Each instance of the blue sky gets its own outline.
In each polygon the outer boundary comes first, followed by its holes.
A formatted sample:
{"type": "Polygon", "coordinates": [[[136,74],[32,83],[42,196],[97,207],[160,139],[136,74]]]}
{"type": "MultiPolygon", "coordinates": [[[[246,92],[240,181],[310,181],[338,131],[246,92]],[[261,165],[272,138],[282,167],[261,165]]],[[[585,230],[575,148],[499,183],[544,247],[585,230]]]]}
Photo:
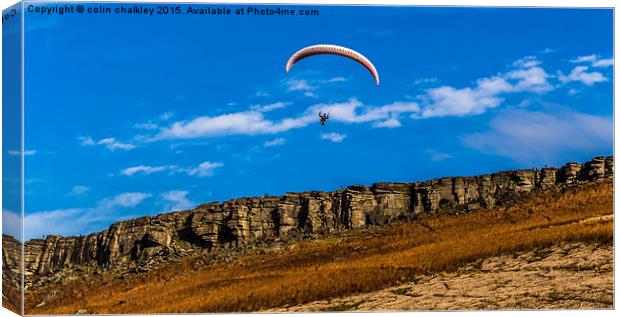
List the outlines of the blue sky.
{"type": "Polygon", "coordinates": [[[278,195],[288,191],[334,190],[346,185],[390,181],[416,181],[445,176],[473,175],[502,170],[584,161],[594,156],[612,154],[613,107],[612,10],[335,7],[318,7],[321,15],[312,17],[165,16],[77,15],[52,16],[25,14],[26,138],[25,238],[51,234],[82,234],[104,229],[115,220],[192,207],[199,203],[245,196],[278,195]],[[287,60],[298,48],[321,43],[343,45],[361,52],[376,65],[382,80],[378,88],[366,70],[352,61],[336,56],[316,56],[299,62],[288,74],[283,70],[287,60]],[[318,125],[317,111],[332,113],[327,126],[318,125]]]}

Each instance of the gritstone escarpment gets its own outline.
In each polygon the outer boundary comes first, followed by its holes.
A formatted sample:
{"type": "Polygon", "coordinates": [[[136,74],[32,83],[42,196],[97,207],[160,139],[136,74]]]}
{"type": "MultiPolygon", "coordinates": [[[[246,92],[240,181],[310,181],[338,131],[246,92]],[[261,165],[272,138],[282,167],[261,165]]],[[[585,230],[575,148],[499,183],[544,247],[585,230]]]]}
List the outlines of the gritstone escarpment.
{"type": "MultiPolygon", "coordinates": [[[[34,239],[26,242],[24,248],[24,263],[26,280],[35,276],[49,275],[69,267],[84,265],[98,265],[104,267],[126,263],[140,263],[162,254],[193,252],[204,252],[229,248],[241,248],[270,242],[351,229],[362,229],[368,226],[385,224],[400,219],[413,219],[420,215],[444,212],[457,213],[473,211],[509,203],[522,194],[537,190],[543,190],[556,186],[567,186],[613,177],[613,157],[597,157],[585,164],[569,163],[560,168],[549,168],[507,171],[472,177],[448,177],[413,183],[377,183],[369,187],[358,185],[331,192],[317,192],[287,193],[282,196],[273,196],[233,199],[222,203],[216,202],[201,205],[192,210],[182,211],[118,222],[103,231],[85,236],[62,237],[51,235],[43,239],[34,239]]],[[[3,236],[3,270],[5,277],[19,272],[19,243],[10,237],[3,236]]]]}

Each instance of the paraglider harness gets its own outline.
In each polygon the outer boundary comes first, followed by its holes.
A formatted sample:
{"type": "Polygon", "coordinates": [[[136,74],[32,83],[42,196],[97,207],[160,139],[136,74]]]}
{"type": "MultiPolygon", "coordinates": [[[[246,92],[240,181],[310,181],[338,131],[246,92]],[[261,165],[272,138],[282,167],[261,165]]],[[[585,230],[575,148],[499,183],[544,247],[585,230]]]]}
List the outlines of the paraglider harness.
{"type": "Polygon", "coordinates": [[[329,113],[323,114],[320,112],[319,113],[320,123],[321,125],[325,125],[326,124],[328,119],[329,119],[329,113]]]}

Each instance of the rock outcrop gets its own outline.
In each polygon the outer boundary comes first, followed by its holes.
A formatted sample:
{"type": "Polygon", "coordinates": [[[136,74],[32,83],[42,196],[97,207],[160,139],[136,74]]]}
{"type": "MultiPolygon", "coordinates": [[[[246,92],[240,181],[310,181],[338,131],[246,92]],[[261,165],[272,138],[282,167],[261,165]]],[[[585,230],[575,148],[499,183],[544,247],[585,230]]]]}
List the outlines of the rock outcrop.
{"type": "MultiPolygon", "coordinates": [[[[413,183],[377,183],[369,187],[357,185],[332,192],[316,192],[288,193],[284,195],[234,199],[222,203],[216,202],[201,205],[192,210],[174,212],[115,223],[106,230],[88,235],[68,237],[53,236],[27,241],[24,246],[25,277],[52,274],[71,266],[96,264],[104,267],[122,263],[146,261],[154,255],[176,250],[191,249],[198,252],[206,252],[223,248],[241,248],[277,240],[291,239],[343,230],[360,229],[368,226],[385,224],[398,219],[412,219],[422,214],[432,214],[441,212],[458,213],[493,207],[508,198],[532,191],[613,177],[613,157],[598,157],[584,164],[569,163],[559,169],[551,168],[508,171],[474,177],[448,177],[413,183]]],[[[3,272],[19,266],[19,242],[3,235],[3,272]]]]}

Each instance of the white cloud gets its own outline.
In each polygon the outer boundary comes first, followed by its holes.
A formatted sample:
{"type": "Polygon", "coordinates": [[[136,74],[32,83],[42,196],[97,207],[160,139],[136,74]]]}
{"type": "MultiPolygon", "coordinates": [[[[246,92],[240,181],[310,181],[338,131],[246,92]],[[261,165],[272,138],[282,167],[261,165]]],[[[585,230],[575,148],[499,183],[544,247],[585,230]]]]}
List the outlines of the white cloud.
{"type": "Polygon", "coordinates": [[[346,102],[327,104],[318,104],[309,108],[307,112],[308,116],[321,112],[330,114],[330,120],[348,123],[359,123],[381,121],[392,119],[397,119],[400,114],[407,113],[417,113],[420,109],[418,104],[414,102],[397,102],[379,107],[366,106],[356,99],[351,99],[346,102]]]}
{"type": "Polygon", "coordinates": [[[542,93],[547,92],[553,89],[553,86],[546,80],[550,77],[545,71],[545,70],[539,67],[528,67],[530,68],[514,70],[509,72],[504,76],[508,79],[516,80],[517,82],[513,84],[512,88],[512,92],[525,92],[523,91],[538,93],[542,93]]]}
{"type": "Polygon", "coordinates": [[[148,123],[138,123],[134,125],[135,128],[140,129],[149,130],[153,130],[158,129],[159,126],[157,124],[150,122],[146,122],[148,123]]]}
{"type": "Polygon", "coordinates": [[[413,118],[424,118],[450,116],[464,116],[481,114],[490,109],[498,107],[503,101],[502,95],[510,93],[526,92],[537,93],[546,93],[554,88],[548,81],[549,76],[543,68],[539,67],[540,62],[531,56],[512,63],[518,68],[496,76],[478,79],[474,87],[457,88],[449,86],[444,86],[428,89],[426,95],[422,97],[429,102],[423,106],[422,114],[414,114],[413,118]]]}
{"type": "Polygon", "coordinates": [[[172,111],[168,111],[168,112],[163,113],[159,116],[159,120],[162,121],[166,121],[170,119],[174,116],[174,113],[172,111]]]}
{"type": "Polygon", "coordinates": [[[613,122],[611,117],[597,116],[567,111],[557,111],[553,113],[533,112],[522,110],[513,110],[504,112],[492,120],[488,131],[465,135],[462,140],[466,146],[478,149],[485,153],[508,157],[520,161],[535,163],[550,162],[563,153],[576,150],[582,153],[589,151],[594,152],[603,151],[612,148],[613,122]]]}
{"type": "Polygon", "coordinates": [[[320,97],[314,92],[322,85],[326,84],[339,83],[345,82],[348,80],[344,77],[334,77],[326,79],[314,79],[310,80],[304,79],[291,79],[284,82],[287,92],[303,92],[304,97],[316,98],[320,97]]]}
{"type": "Polygon", "coordinates": [[[284,138],[278,138],[271,140],[264,143],[264,146],[267,147],[271,147],[283,145],[286,141],[286,139],[284,138]]]}
{"type": "Polygon", "coordinates": [[[597,67],[601,67],[603,68],[611,66],[614,64],[614,60],[610,58],[611,59],[605,59],[599,60],[593,63],[592,66],[597,67]]]}
{"type": "Polygon", "coordinates": [[[137,173],[142,173],[146,175],[167,170],[170,167],[166,166],[149,166],[139,165],[141,166],[136,166],[123,169],[120,173],[127,176],[132,176],[137,173]]]}
{"type": "Polygon", "coordinates": [[[135,146],[131,144],[118,142],[115,138],[104,138],[97,142],[98,145],[105,145],[105,146],[108,150],[113,151],[117,149],[128,150],[135,148],[135,146]]]}
{"type": "Polygon", "coordinates": [[[323,84],[328,83],[332,83],[345,82],[348,80],[344,77],[331,77],[333,78],[325,79],[318,80],[318,82],[323,84]]]}
{"type": "Polygon", "coordinates": [[[305,93],[304,91],[304,96],[312,98],[318,98],[318,95],[311,91],[306,91],[305,93]]]}
{"type": "Polygon", "coordinates": [[[401,127],[402,125],[402,123],[398,120],[393,118],[384,121],[380,121],[373,123],[373,127],[382,128],[394,128],[401,127]]]}
{"type": "MultiPolygon", "coordinates": [[[[484,113],[488,109],[499,106],[503,99],[493,95],[481,94],[479,90],[469,88],[457,89],[453,87],[443,86],[442,87],[430,89],[427,92],[432,102],[425,107],[421,115],[422,118],[449,116],[462,116],[479,114],[484,113]]],[[[416,114],[414,117],[418,117],[416,114]]]]}
{"type": "Polygon", "coordinates": [[[224,164],[219,162],[208,162],[208,161],[200,164],[196,167],[183,168],[176,165],[152,166],[141,165],[127,168],[121,170],[120,174],[131,177],[138,174],[150,175],[150,174],[162,172],[167,171],[171,174],[181,173],[185,173],[191,176],[204,177],[212,175],[214,170],[217,168],[224,166],[224,164]]]}
{"type": "Polygon", "coordinates": [[[604,75],[599,72],[593,71],[595,72],[588,72],[588,66],[577,66],[572,70],[570,74],[566,75],[565,76],[562,72],[558,72],[558,78],[562,83],[575,82],[581,82],[586,85],[590,86],[598,82],[604,82],[608,80],[604,75]]]}
{"type": "Polygon", "coordinates": [[[534,56],[527,56],[514,62],[513,65],[519,67],[528,68],[540,65],[542,63],[534,56]]]}
{"type": "Polygon", "coordinates": [[[552,53],[553,53],[557,51],[558,50],[554,49],[548,47],[546,48],[539,53],[547,54],[552,53]]]}
{"type": "MultiPolygon", "coordinates": [[[[286,103],[278,103],[252,106],[249,111],[236,112],[215,116],[201,116],[190,120],[178,121],[161,128],[156,135],[150,136],[148,140],[207,138],[234,135],[248,135],[275,134],[298,128],[302,128],[318,121],[316,115],[320,112],[331,114],[329,122],[356,123],[368,123],[377,128],[397,128],[404,124],[403,117],[418,119],[449,116],[463,116],[478,115],[500,106],[507,95],[521,93],[542,94],[557,88],[551,81],[578,81],[589,84],[607,79],[599,73],[586,71],[582,68],[576,68],[570,75],[551,76],[542,68],[542,64],[535,56],[527,56],[512,63],[509,70],[496,75],[477,79],[472,85],[460,88],[446,85],[427,89],[423,94],[411,97],[409,101],[401,101],[381,106],[366,105],[354,98],[341,102],[314,104],[298,116],[275,120],[268,118],[269,111],[285,107],[286,103]]],[[[296,79],[285,82],[289,90],[312,94],[320,80],[309,81],[296,79]]],[[[324,81],[340,82],[342,77],[335,77],[324,81]]],[[[432,78],[424,81],[434,81],[432,78]]]]}
{"type": "Polygon", "coordinates": [[[590,62],[594,62],[598,59],[597,56],[598,55],[593,54],[592,55],[582,56],[577,57],[577,58],[569,61],[572,63],[577,63],[590,62]]]}
{"type": "Polygon", "coordinates": [[[75,196],[81,196],[85,194],[89,191],[90,191],[90,187],[85,186],[81,185],[77,185],[73,187],[70,193],[70,195],[75,196]]]}
{"type": "Polygon", "coordinates": [[[570,60],[571,63],[588,63],[592,66],[595,67],[599,67],[603,68],[611,66],[614,64],[613,58],[604,59],[600,59],[600,56],[595,54],[591,54],[593,55],[582,56],[575,58],[577,59],[570,60]]]}
{"type": "Polygon", "coordinates": [[[442,161],[444,160],[451,159],[454,157],[451,155],[446,153],[442,153],[432,149],[427,149],[427,153],[433,161],[442,161]]]}
{"type": "Polygon", "coordinates": [[[185,171],[188,175],[193,176],[201,177],[212,176],[214,172],[215,169],[219,168],[224,166],[224,164],[219,162],[209,162],[207,161],[202,163],[198,166],[194,168],[186,169],[185,171]]]}
{"type": "Polygon", "coordinates": [[[289,103],[281,102],[277,102],[275,103],[264,105],[255,105],[250,107],[251,111],[264,112],[270,112],[275,110],[284,108],[289,105],[291,104],[289,103]]]}
{"type": "MultiPolygon", "coordinates": [[[[23,153],[24,156],[29,156],[34,155],[38,152],[35,150],[25,150],[23,153]]],[[[17,156],[21,155],[21,151],[17,150],[9,150],[7,151],[9,155],[17,156]]]]}
{"type": "Polygon", "coordinates": [[[287,91],[291,92],[296,91],[311,91],[316,89],[316,87],[311,85],[310,84],[308,80],[292,79],[287,81],[286,80],[285,84],[287,87],[287,91]]]}
{"type": "Polygon", "coordinates": [[[211,137],[227,135],[243,135],[272,134],[306,126],[316,118],[312,117],[289,118],[276,122],[266,119],[261,112],[250,111],[222,115],[214,117],[203,116],[189,121],[184,121],[176,122],[168,127],[162,129],[155,139],[185,139],[205,137],[211,137]]]}
{"type": "Polygon", "coordinates": [[[139,204],[144,200],[152,196],[146,193],[132,192],[124,193],[118,195],[111,198],[104,199],[98,202],[98,209],[110,209],[120,207],[133,207],[139,204]]]}
{"type": "Polygon", "coordinates": [[[575,95],[579,93],[580,91],[580,90],[572,88],[568,90],[568,94],[572,96],[573,95],[575,95]]]}
{"type": "Polygon", "coordinates": [[[333,142],[338,143],[342,142],[346,137],[346,135],[345,134],[331,133],[323,133],[325,134],[321,134],[321,139],[328,140],[333,142]]]}
{"type": "Polygon", "coordinates": [[[85,136],[82,136],[78,137],[78,141],[79,140],[81,145],[86,146],[91,146],[96,145],[96,143],[93,139],[93,138],[89,136],[83,137],[85,136]]]}
{"type": "Polygon", "coordinates": [[[2,208],[2,233],[9,235],[19,240],[21,239],[21,231],[22,227],[21,216],[17,213],[7,209],[2,208]]]}
{"type": "Polygon", "coordinates": [[[79,139],[81,145],[86,146],[90,146],[101,145],[105,146],[108,150],[113,151],[119,149],[127,151],[136,148],[133,144],[118,142],[115,138],[105,138],[98,141],[95,141],[92,137],[88,136],[84,137],[82,136],[77,138],[79,139]]]}
{"type": "Polygon", "coordinates": [[[156,120],[152,120],[145,123],[138,123],[134,125],[134,128],[146,130],[155,130],[159,128],[158,124],[153,122],[153,121],[157,121],[164,122],[169,120],[170,119],[174,116],[174,112],[170,111],[162,113],[158,116],[156,120]]]}
{"type": "Polygon", "coordinates": [[[90,224],[89,217],[85,217],[85,212],[83,209],[75,208],[69,209],[62,209],[47,211],[42,211],[30,214],[26,214],[24,218],[24,238],[27,240],[35,238],[41,238],[45,235],[57,234],[60,235],[69,235],[78,233],[78,226],[82,228],[87,227],[87,224],[90,224]]]}
{"type": "Polygon", "coordinates": [[[26,239],[39,238],[45,235],[54,234],[65,235],[74,235],[86,232],[90,232],[103,229],[102,226],[118,220],[121,215],[119,209],[136,207],[152,195],[145,193],[130,192],[120,194],[113,197],[100,200],[95,207],[87,208],[74,208],[60,209],[48,211],[40,211],[32,213],[27,213],[24,218],[24,235],[26,239]]]}
{"type": "Polygon", "coordinates": [[[416,102],[397,102],[378,107],[372,106],[366,106],[356,99],[351,99],[345,102],[322,104],[317,104],[308,108],[301,116],[294,118],[286,118],[276,122],[265,118],[264,113],[257,111],[249,111],[233,113],[212,117],[204,116],[188,121],[182,121],[176,122],[161,130],[152,140],[171,139],[183,139],[202,138],[232,135],[246,135],[273,134],[297,128],[301,128],[318,121],[317,116],[318,112],[329,113],[333,121],[348,123],[359,123],[372,122],[378,127],[396,127],[399,115],[415,113],[421,110],[416,102]]]}
{"type": "Polygon", "coordinates": [[[255,96],[260,97],[270,97],[270,94],[264,91],[257,91],[255,95],[255,96]]]}
{"type": "Polygon", "coordinates": [[[186,197],[189,193],[188,191],[176,190],[172,190],[174,191],[169,191],[161,194],[161,198],[165,201],[164,208],[169,211],[185,210],[193,208],[197,204],[186,197]]]}
{"type": "Polygon", "coordinates": [[[414,83],[416,85],[431,83],[434,83],[438,81],[438,78],[434,77],[430,77],[432,78],[420,78],[415,80],[414,83]]]}

